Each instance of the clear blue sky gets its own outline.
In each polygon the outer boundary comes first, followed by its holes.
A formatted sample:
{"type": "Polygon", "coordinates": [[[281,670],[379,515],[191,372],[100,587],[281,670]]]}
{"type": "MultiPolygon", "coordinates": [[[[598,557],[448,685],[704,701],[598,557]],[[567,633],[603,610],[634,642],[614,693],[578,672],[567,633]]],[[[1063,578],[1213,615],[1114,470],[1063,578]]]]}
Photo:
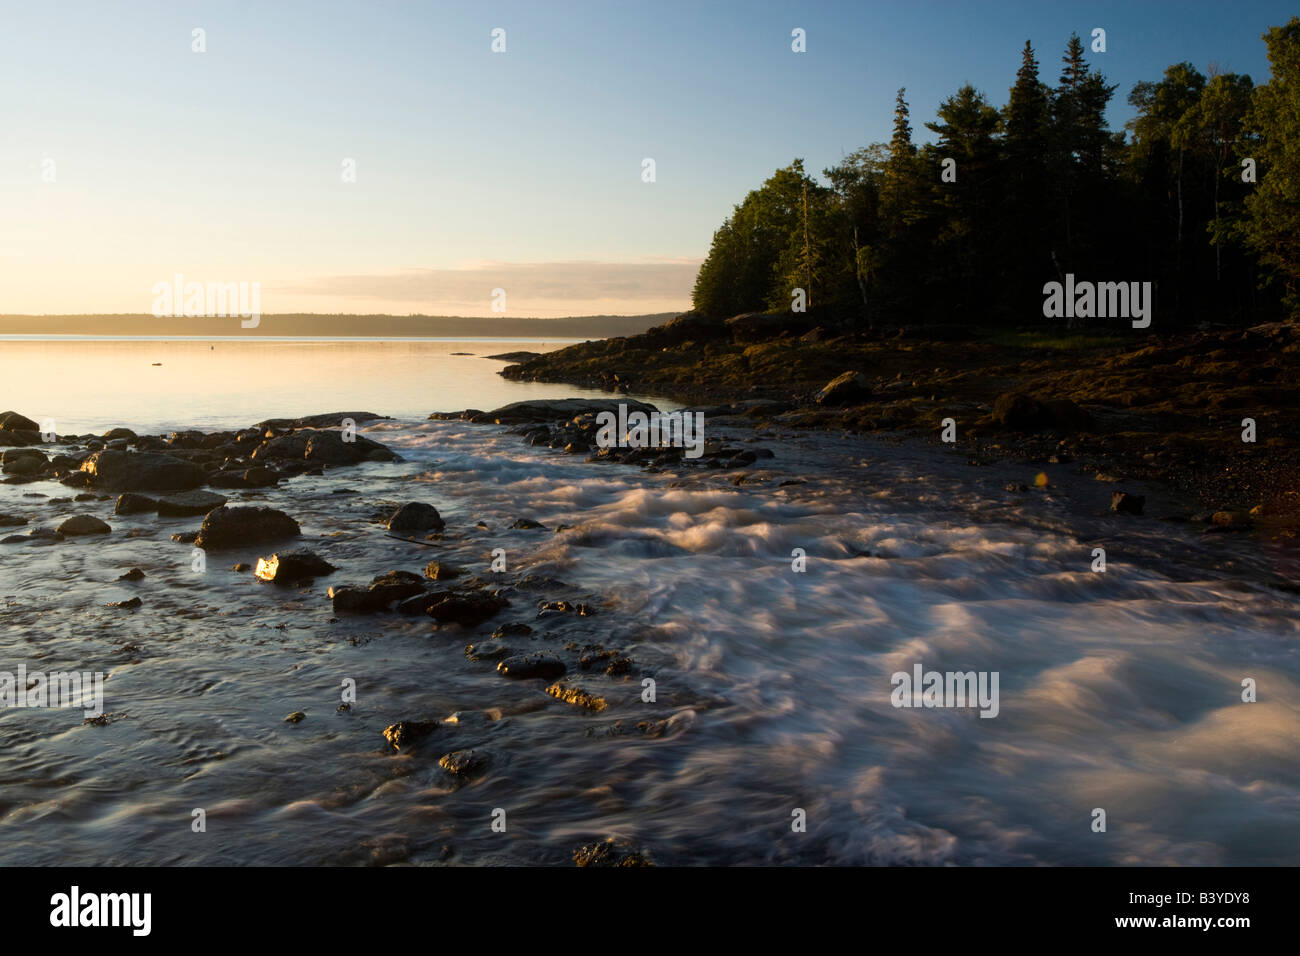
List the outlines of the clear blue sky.
{"type": "Polygon", "coordinates": [[[367,311],[490,314],[490,289],[506,287],[510,315],[658,311],[686,306],[691,279],[715,228],[746,192],[796,156],[817,172],[859,146],[889,138],[894,91],[905,85],[918,137],[939,101],[968,81],[1003,104],[1026,38],[1035,44],[1046,80],[1054,84],[1068,34],[1106,28],[1108,52],[1089,56],[1119,87],[1110,115],[1116,128],[1130,115],[1124,98],[1135,81],[1156,78],[1176,60],[1268,78],[1261,33],[1296,11],[1281,0],[1150,2],[623,2],[438,3],[430,2],[62,2],[6,3],[0,34],[0,312],[149,311],[152,284],[180,272],[189,280],[261,282],[264,311],[367,311]],[[807,30],[807,53],[791,52],[791,29],[807,30]],[[494,27],[506,29],[506,53],[489,51],[494,27]],[[194,27],[206,30],[206,53],[191,52],[194,27]],[[341,182],[343,159],[356,160],[357,182],[341,182]],[[641,162],[656,160],[656,183],[641,182],[641,162]],[[54,161],[55,182],[40,179],[46,160],[54,161]]]}

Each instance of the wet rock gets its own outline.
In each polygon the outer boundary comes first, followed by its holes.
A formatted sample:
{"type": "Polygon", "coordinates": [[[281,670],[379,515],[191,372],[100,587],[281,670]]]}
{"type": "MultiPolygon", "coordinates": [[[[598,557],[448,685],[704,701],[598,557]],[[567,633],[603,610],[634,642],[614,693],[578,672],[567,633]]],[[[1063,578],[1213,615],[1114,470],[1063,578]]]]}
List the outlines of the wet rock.
{"type": "Polygon", "coordinates": [[[121,609],[136,609],[142,606],[142,600],[138,597],[134,597],[121,601],[111,602],[106,606],[121,609]]]}
{"type": "Polygon", "coordinates": [[[90,455],[80,466],[91,485],[130,491],[180,491],[192,489],[203,483],[205,473],[199,465],[173,456],[149,452],[132,452],[106,449],[90,455]]]}
{"type": "Polygon", "coordinates": [[[254,545],[276,540],[299,536],[301,532],[298,522],[281,511],[267,507],[234,507],[223,505],[207,513],[195,542],[204,549],[224,549],[254,545]]]}
{"type": "Polygon", "coordinates": [[[35,475],[49,463],[44,453],[36,449],[24,448],[10,448],[0,454],[0,470],[7,474],[25,476],[35,475]]]}
{"type": "Polygon", "coordinates": [[[436,508],[427,504],[416,502],[411,502],[403,505],[394,512],[387,522],[387,528],[391,531],[402,533],[429,531],[442,531],[445,525],[436,508]]]}
{"type": "Polygon", "coordinates": [[[1030,432],[1049,429],[1061,432],[1090,431],[1093,427],[1092,415],[1069,399],[1037,399],[1019,391],[1001,394],[995,402],[992,413],[992,420],[997,424],[1008,429],[1030,432]]]}
{"type": "Polygon", "coordinates": [[[205,515],[212,510],[225,504],[228,500],[225,496],[207,491],[197,490],[179,494],[164,496],[157,501],[157,511],[160,517],[205,515]]]}
{"type": "Polygon", "coordinates": [[[1112,493],[1111,510],[1119,514],[1142,515],[1145,502],[1145,496],[1138,496],[1120,491],[1112,493]]]}
{"type": "Polygon", "coordinates": [[[301,711],[295,711],[284,718],[284,721],[295,724],[301,722],[307,715],[301,711]]]}
{"type": "Polygon", "coordinates": [[[137,434],[129,428],[121,427],[116,427],[106,432],[100,437],[106,441],[124,439],[132,442],[138,438],[137,434]]]}
{"type": "Polygon", "coordinates": [[[330,586],[327,593],[332,602],[332,608],[335,613],[363,614],[374,613],[384,609],[384,604],[376,600],[371,594],[369,589],[352,585],[330,586]]]}
{"type": "Polygon", "coordinates": [[[431,580],[448,580],[460,577],[463,572],[459,567],[444,561],[431,561],[426,567],[424,573],[425,577],[431,580]]]}
{"type": "Polygon", "coordinates": [[[466,593],[452,593],[429,607],[426,613],[440,623],[455,623],[465,626],[477,626],[494,616],[508,604],[504,598],[481,592],[468,592],[466,593]]]}
{"type": "Polygon", "coordinates": [[[654,866],[647,852],[634,848],[627,844],[611,837],[603,842],[585,845],[574,851],[573,859],[578,867],[629,867],[654,866]]]}
{"type": "Polygon", "coordinates": [[[332,573],[337,568],[309,549],[298,549],[293,551],[273,554],[270,558],[259,557],[254,575],[263,580],[283,585],[293,585],[332,573]]]}
{"type": "Polygon", "coordinates": [[[543,353],[521,350],[517,351],[509,352],[486,356],[489,359],[506,361],[516,363],[525,362],[537,357],[543,353]]]}
{"type": "Polygon", "coordinates": [[[518,518],[509,526],[511,529],[522,530],[527,530],[544,529],[543,525],[531,519],[523,518],[518,518]]]}
{"type": "Polygon", "coordinates": [[[56,531],[66,536],[78,536],[109,533],[112,529],[107,523],[96,517],[89,515],[77,515],[67,519],[57,526],[56,531]]]}
{"type": "Polygon", "coordinates": [[[815,401],[819,404],[830,406],[838,406],[859,403],[871,397],[870,381],[860,372],[846,371],[829,382],[816,394],[815,401]]]}
{"type": "Polygon", "coordinates": [[[472,662],[478,662],[486,660],[497,660],[511,656],[510,648],[493,640],[468,644],[465,649],[465,655],[472,662]]]}
{"type": "Polygon", "coordinates": [[[625,405],[629,414],[634,411],[641,411],[648,414],[659,410],[653,405],[628,399],[570,399],[520,401],[510,404],[486,413],[485,420],[499,424],[518,424],[543,423],[570,420],[577,416],[588,413],[611,412],[617,416],[620,403],[625,405]]]}
{"type": "Polygon", "coordinates": [[[252,565],[246,562],[239,562],[232,566],[232,571],[243,573],[241,572],[246,572],[252,569],[252,565]]]}
{"type": "Polygon", "coordinates": [[[142,580],[146,577],[145,573],[139,568],[135,567],[120,576],[117,580],[129,581],[134,582],[142,580]]]}
{"type": "Polygon", "coordinates": [[[450,774],[463,777],[476,773],[484,769],[490,761],[489,755],[481,751],[468,749],[455,751],[447,754],[439,759],[439,765],[450,774]]]}
{"type": "Polygon", "coordinates": [[[208,482],[212,487],[252,489],[270,487],[276,485],[280,478],[279,473],[264,466],[258,465],[242,470],[237,468],[220,471],[210,477],[208,482]]]}
{"type": "Polygon", "coordinates": [[[607,701],[602,697],[591,693],[579,685],[565,681],[561,681],[549,685],[545,690],[549,695],[572,705],[594,712],[603,711],[607,706],[607,701]]]}
{"type": "Polygon", "coordinates": [[[556,613],[574,613],[580,616],[592,616],[593,612],[586,603],[574,603],[566,601],[558,601],[554,602],[545,602],[540,606],[539,617],[549,612],[556,613]]]}
{"type": "Polygon", "coordinates": [[[490,635],[494,638],[500,638],[510,636],[523,636],[530,635],[533,631],[532,627],[525,623],[519,622],[511,622],[500,626],[490,635]]]}
{"type": "Polygon", "coordinates": [[[119,515],[127,515],[157,511],[158,500],[142,495],[128,492],[118,496],[115,503],[114,514],[119,515]]]}
{"type": "Polygon", "coordinates": [[[254,428],[263,433],[269,428],[278,429],[343,427],[345,420],[350,420],[357,425],[377,420],[388,420],[389,417],[366,411],[353,411],[316,414],[295,419],[272,419],[257,424],[254,428]]]}
{"type": "Polygon", "coordinates": [[[1252,527],[1255,521],[1250,513],[1240,510],[1225,510],[1214,512],[1210,518],[1210,522],[1215,526],[1237,530],[1243,530],[1252,527]]]}
{"type": "Polygon", "coordinates": [[[28,523],[28,518],[8,513],[0,513],[0,527],[15,527],[25,525],[28,523]]]}
{"type": "Polygon", "coordinates": [[[303,460],[334,465],[349,465],[367,461],[393,461],[397,455],[381,444],[358,434],[352,436],[352,440],[345,440],[342,432],[309,428],[303,428],[265,441],[251,452],[250,457],[260,462],[268,460],[303,460]]]}
{"type": "Polygon", "coordinates": [[[397,750],[410,746],[432,733],[439,725],[437,721],[401,721],[384,728],[383,737],[397,750]]]}
{"type": "Polygon", "coordinates": [[[551,654],[537,652],[529,654],[511,657],[499,663],[497,669],[502,676],[520,679],[540,678],[553,680],[564,675],[567,669],[563,661],[551,654]]]}
{"type": "Polygon", "coordinates": [[[401,570],[394,570],[373,578],[369,589],[372,601],[376,601],[382,606],[421,594],[425,588],[424,580],[421,576],[401,570]]]}
{"type": "Polygon", "coordinates": [[[179,543],[196,543],[199,532],[189,531],[191,532],[178,532],[170,535],[170,540],[179,543]]]}

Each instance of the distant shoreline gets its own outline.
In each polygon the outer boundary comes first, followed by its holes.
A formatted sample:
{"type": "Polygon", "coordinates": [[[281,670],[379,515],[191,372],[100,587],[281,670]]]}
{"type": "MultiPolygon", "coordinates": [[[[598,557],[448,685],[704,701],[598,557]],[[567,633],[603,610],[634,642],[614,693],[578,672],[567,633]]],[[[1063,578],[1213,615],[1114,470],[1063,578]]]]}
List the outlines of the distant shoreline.
{"type": "Polygon", "coordinates": [[[500,335],[490,336],[367,336],[357,335],[307,336],[189,335],[112,335],[75,333],[21,334],[0,333],[0,342],[68,342],[91,341],[158,342],[247,342],[253,339],[263,342],[302,343],[363,342],[452,342],[465,343],[488,342],[507,342],[536,344],[555,343],[579,344],[593,339],[570,336],[556,336],[548,337],[500,335]]]}

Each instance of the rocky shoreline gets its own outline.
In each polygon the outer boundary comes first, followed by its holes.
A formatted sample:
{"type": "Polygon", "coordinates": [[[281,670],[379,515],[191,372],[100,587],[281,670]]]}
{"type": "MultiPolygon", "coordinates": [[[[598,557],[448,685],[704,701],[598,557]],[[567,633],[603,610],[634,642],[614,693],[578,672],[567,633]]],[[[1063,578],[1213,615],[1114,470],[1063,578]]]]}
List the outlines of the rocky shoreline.
{"type": "Polygon", "coordinates": [[[1127,340],[1128,334],[1063,336],[1060,342],[982,334],[962,327],[868,332],[847,330],[803,316],[748,314],[721,321],[690,313],[638,336],[582,343],[506,367],[500,374],[515,381],[561,382],[623,393],[657,394],[689,404],[689,409],[748,423],[757,436],[781,429],[817,429],[950,443],[975,466],[1007,458],[1030,465],[1067,465],[1105,480],[1164,484],[1185,502],[1189,516],[1216,530],[1244,531],[1285,544],[1297,543],[1300,525],[1300,327],[1280,322],[1244,330],[1194,332],[1127,340]],[[1244,441],[1246,418],[1253,422],[1253,441],[1244,441]]]}

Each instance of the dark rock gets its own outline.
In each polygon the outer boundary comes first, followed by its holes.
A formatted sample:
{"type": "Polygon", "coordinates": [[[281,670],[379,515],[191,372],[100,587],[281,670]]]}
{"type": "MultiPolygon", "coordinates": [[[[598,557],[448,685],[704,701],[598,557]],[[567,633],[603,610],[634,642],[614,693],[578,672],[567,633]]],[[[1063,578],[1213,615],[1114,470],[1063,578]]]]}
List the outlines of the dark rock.
{"type": "Polygon", "coordinates": [[[655,866],[645,851],[635,849],[610,837],[604,842],[585,845],[574,851],[573,859],[578,867],[630,867],[655,866]]]}
{"type": "Polygon", "coordinates": [[[199,532],[189,531],[191,532],[178,532],[170,535],[170,540],[179,543],[195,543],[199,535],[199,532]]]}
{"type": "Polygon", "coordinates": [[[508,604],[504,598],[480,592],[470,592],[461,594],[453,593],[428,607],[426,613],[440,623],[454,623],[470,627],[479,625],[494,616],[508,604]]]}
{"type": "Polygon", "coordinates": [[[611,412],[617,415],[619,404],[625,405],[629,414],[634,411],[641,411],[647,414],[658,410],[655,406],[628,399],[587,399],[571,398],[565,399],[523,401],[510,404],[486,413],[485,420],[499,424],[522,424],[566,421],[587,413],[611,412]]]}
{"type": "Polygon", "coordinates": [[[130,429],[122,427],[116,427],[104,433],[101,438],[105,440],[114,440],[125,439],[131,441],[135,441],[138,437],[136,433],[130,429]]]}
{"type": "Polygon", "coordinates": [[[253,566],[246,562],[239,562],[232,566],[233,571],[242,573],[251,570],[253,566]]]}
{"type": "Polygon", "coordinates": [[[268,439],[251,452],[250,456],[260,462],[266,460],[304,460],[335,465],[348,465],[366,461],[393,461],[397,456],[381,444],[358,434],[353,436],[351,441],[345,440],[342,432],[309,428],[303,428],[284,435],[268,439]]]}
{"type": "Polygon", "coordinates": [[[38,450],[29,448],[12,448],[0,453],[0,469],[8,474],[19,475],[34,475],[49,463],[44,453],[38,450]]]}
{"type": "Polygon", "coordinates": [[[0,430],[11,431],[40,432],[40,426],[32,420],[13,411],[0,412],[0,430]]]}
{"type": "Polygon", "coordinates": [[[7,513],[0,513],[0,527],[14,527],[26,525],[29,520],[25,517],[7,513]]]}
{"type": "Polygon", "coordinates": [[[498,663],[497,670],[502,676],[521,679],[538,678],[553,680],[564,675],[567,669],[563,661],[553,655],[539,652],[512,657],[498,663]]]}
{"type": "Polygon", "coordinates": [[[431,561],[426,567],[424,573],[425,577],[431,580],[450,580],[460,577],[463,573],[460,568],[447,562],[431,561]]]}
{"type": "Polygon", "coordinates": [[[524,530],[531,530],[540,529],[545,530],[543,525],[531,519],[523,518],[518,518],[509,526],[511,529],[524,530]]]}
{"type": "Polygon", "coordinates": [[[304,711],[295,711],[284,718],[285,723],[286,722],[297,724],[307,717],[304,711]]]}
{"type": "Polygon", "coordinates": [[[119,495],[115,503],[114,514],[123,515],[152,512],[157,510],[158,502],[152,498],[134,493],[128,492],[119,495]]]}
{"type": "Polygon", "coordinates": [[[500,626],[490,635],[494,638],[500,638],[510,636],[523,636],[530,635],[533,631],[532,627],[525,623],[519,622],[511,622],[500,626]]]}
{"type": "Polygon", "coordinates": [[[512,352],[502,353],[486,356],[487,359],[499,360],[517,363],[525,362],[537,357],[542,353],[521,350],[512,352]]]}
{"type": "Polygon", "coordinates": [[[421,594],[426,586],[422,577],[413,573],[400,570],[393,570],[383,575],[377,576],[372,580],[369,590],[372,600],[382,606],[421,594]]]}
{"type": "Polygon", "coordinates": [[[311,550],[305,549],[299,549],[292,551],[274,554],[269,558],[259,557],[254,575],[260,579],[283,585],[293,585],[332,573],[337,568],[311,550]]]}
{"type": "Polygon", "coordinates": [[[133,597],[122,601],[115,602],[111,602],[106,606],[121,609],[135,609],[141,607],[143,602],[139,597],[133,597]]]}
{"type": "Polygon", "coordinates": [[[864,401],[872,395],[868,379],[861,372],[846,371],[829,382],[817,393],[815,400],[820,404],[831,406],[847,405],[864,401]]]}
{"type": "Polygon", "coordinates": [[[96,517],[89,515],[77,515],[64,520],[56,529],[61,534],[68,536],[77,536],[109,533],[112,529],[107,523],[96,517]]]}
{"type": "Polygon", "coordinates": [[[1039,400],[1020,392],[1009,392],[999,396],[993,407],[992,418],[995,423],[1006,428],[1029,432],[1049,429],[1061,432],[1088,431],[1094,427],[1091,415],[1069,399],[1049,399],[1039,400]]]}
{"type": "Polygon", "coordinates": [[[411,745],[424,738],[437,729],[439,725],[437,721],[401,721],[387,727],[383,732],[383,736],[394,748],[398,750],[411,745]]]}
{"type": "Polygon", "coordinates": [[[208,491],[197,490],[161,497],[157,503],[157,511],[160,517],[205,515],[212,510],[225,504],[228,500],[225,496],[208,491]]]}
{"type": "Polygon", "coordinates": [[[121,575],[117,580],[122,580],[134,582],[139,581],[144,579],[146,575],[140,568],[136,567],[121,575]]]}
{"type": "Polygon", "coordinates": [[[445,525],[436,508],[427,504],[416,502],[410,502],[399,507],[387,521],[388,530],[403,533],[429,531],[442,531],[445,525]]]}
{"type": "Polygon", "coordinates": [[[203,483],[205,472],[197,464],[168,455],[145,452],[131,452],[115,450],[105,450],[94,453],[81,463],[81,468],[92,485],[131,491],[178,491],[192,489],[203,483]]]}
{"type": "Polygon", "coordinates": [[[739,314],[728,319],[723,323],[736,343],[745,344],[752,344],[777,338],[786,333],[798,336],[809,330],[810,324],[807,316],[788,313],[773,314],[757,312],[739,314]]]}
{"type": "Polygon", "coordinates": [[[196,544],[205,549],[223,549],[247,546],[299,536],[301,532],[299,523],[281,511],[266,507],[233,507],[224,505],[208,512],[198,533],[196,544]]]}
{"type": "Polygon", "coordinates": [[[373,596],[368,589],[352,585],[330,586],[327,593],[332,602],[332,608],[335,613],[366,614],[383,610],[384,605],[373,596]]]}
{"type": "Polygon", "coordinates": [[[489,756],[484,752],[469,749],[455,751],[447,754],[439,759],[439,765],[448,772],[456,776],[465,776],[478,772],[485,768],[490,761],[489,756]]]}
{"type": "Polygon", "coordinates": [[[1120,491],[1112,493],[1111,510],[1117,513],[1133,515],[1142,515],[1145,502],[1145,496],[1138,496],[1120,491]]]}

